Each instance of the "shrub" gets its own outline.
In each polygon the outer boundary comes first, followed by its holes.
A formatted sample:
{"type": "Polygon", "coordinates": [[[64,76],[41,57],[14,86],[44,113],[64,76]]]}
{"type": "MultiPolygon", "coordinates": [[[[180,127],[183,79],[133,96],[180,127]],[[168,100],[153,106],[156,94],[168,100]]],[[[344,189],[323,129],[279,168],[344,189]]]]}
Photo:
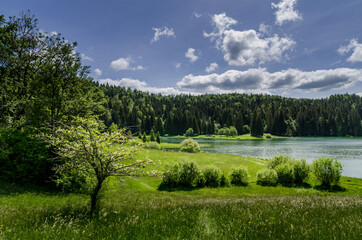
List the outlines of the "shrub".
{"type": "Polygon", "coordinates": [[[333,184],[338,184],[338,183],[340,179],[343,168],[341,163],[336,160],[332,158],[321,158],[314,160],[314,161],[312,165],[314,174],[319,181],[320,181],[322,186],[329,187],[333,184]]]}
{"type": "Polygon", "coordinates": [[[202,172],[199,176],[199,178],[197,180],[196,186],[200,188],[201,188],[205,187],[206,181],[206,180],[202,172]]]}
{"type": "Polygon", "coordinates": [[[229,135],[232,136],[237,136],[238,134],[237,130],[234,126],[230,126],[230,128],[229,135]]]}
{"type": "Polygon", "coordinates": [[[161,189],[174,188],[178,186],[179,178],[179,169],[178,171],[179,166],[177,164],[170,169],[163,172],[162,177],[162,181],[159,187],[159,189],[161,189]]]}
{"type": "Polygon", "coordinates": [[[277,165],[275,168],[275,170],[277,174],[278,180],[279,183],[284,184],[292,184],[294,181],[293,167],[293,163],[291,162],[288,162],[277,165]]]}
{"type": "Polygon", "coordinates": [[[272,138],[272,135],[268,133],[266,135],[265,133],[265,138],[272,138]]]}
{"type": "Polygon", "coordinates": [[[199,180],[200,172],[198,167],[195,163],[191,162],[187,162],[185,163],[180,163],[178,168],[179,172],[178,176],[179,176],[178,184],[181,186],[186,187],[193,187],[196,185],[198,178],[199,180]]]}
{"type": "Polygon", "coordinates": [[[160,144],[159,144],[156,142],[147,142],[143,145],[145,149],[154,149],[159,150],[161,149],[160,144]]]}
{"type": "Polygon", "coordinates": [[[0,177],[10,182],[20,184],[32,184],[41,185],[48,184],[53,186],[51,179],[54,173],[53,169],[56,163],[61,162],[53,160],[55,156],[51,151],[47,145],[48,145],[41,140],[24,131],[8,128],[10,129],[0,129],[0,177]]]}
{"type": "Polygon", "coordinates": [[[232,184],[240,186],[244,186],[248,185],[248,183],[249,177],[246,169],[244,168],[238,168],[233,170],[230,176],[231,181],[231,185],[232,184]]]}
{"type": "Polygon", "coordinates": [[[190,137],[194,135],[194,130],[191,128],[190,128],[186,131],[185,135],[188,137],[190,137]]]}
{"type": "Polygon", "coordinates": [[[273,169],[269,169],[265,168],[257,172],[257,183],[258,185],[267,186],[274,186],[277,184],[278,180],[278,176],[275,170],[273,169]]]}
{"type": "Polygon", "coordinates": [[[212,167],[207,167],[203,172],[203,174],[205,178],[205,186],[212,187],[216,187],[220,186],[220,183],[221,173],[219,169],[212,167]]]}
{"type": "Polygon", "coordinates": [[[309,164],[307,164],[305,159],[303,159],[299,161],[294,161],[293,170],[294,178],[294,182],[298,184],[303,183],[304,180],[308,177],[310,172],[310,168],[309,164]]]}
{"type": "Polygon", "coordinates": [[[226,174],[222,174],[220,178],[220,186],[223,187],[228,187],[230,186],[230,182],[229,179],[224,175],[226,174]]]}
{"type": "Polygon", "coordinates": [[[282,155],[278,155],[274,156],[271,160],[270,158],[267,163],[267,168],[273,169],[277,168],[275,167],[281,164],[286,163],[293,160],[290,156],[282,155]]]}
{"type": "Polygon", "coordinates": [[[199,143],[192,139],[185,139],[180,145],[180,150],[184,152],[197,153],[201,151],[200,148],[199,143]]]}

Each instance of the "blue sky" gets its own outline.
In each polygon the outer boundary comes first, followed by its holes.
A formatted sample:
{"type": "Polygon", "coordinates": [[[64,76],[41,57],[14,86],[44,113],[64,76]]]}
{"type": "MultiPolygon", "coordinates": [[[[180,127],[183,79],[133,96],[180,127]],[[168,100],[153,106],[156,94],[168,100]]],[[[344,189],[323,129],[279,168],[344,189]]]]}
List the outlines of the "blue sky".
{"type": "Polygon", "coordinates": [[[79,42],[77,51],[82,54],[84,64],[92,67],[91,75],[96,81],[139,89],[145,91],[166,94],[191,93],[225,93],[229,92],[266,93],[291,97],[303,97],[318,98],[337,93],[356,93],[362,95],[362,29],[359,25],[362,21],[362,0],[270,0],[147,0],[107,0],[101,1],[83,0],[61,1],[39,0],[0,0],[1,14],[7,16],[18,15],[22,11],[30,10],[39,20],[39,29],[49,33],[54,32],[61,33],[67,40],[79,42]]]}

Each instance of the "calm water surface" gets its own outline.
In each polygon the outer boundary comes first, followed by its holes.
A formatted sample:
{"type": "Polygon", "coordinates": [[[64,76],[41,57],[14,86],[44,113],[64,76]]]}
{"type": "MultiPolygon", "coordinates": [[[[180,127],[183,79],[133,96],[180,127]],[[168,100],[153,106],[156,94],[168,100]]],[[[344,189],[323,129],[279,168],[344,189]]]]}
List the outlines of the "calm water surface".
{"type": "MultiPolygon", "coordinates": [[[[270,158],[275,155],[282,154],[289,155],[297,159],[305,158],[310,163],[315,159],[321,157],[332,157],[339,160],[343,165],[343,175],[346,176],[362,178],[362,138],[349,138],[345,137],[333,138],[322,138],[324,137],[312,138],[306,138],[269,139],[261,140],[230,140],[208,139],[195,139],[200,143],[204,143],[208,145],[208,147],[202,148],[202,151],[217,153],[222,153],[246,156],[260,158],[270,158]]],[[[176,138],[163,138],[162,141],[165,142],[180,143],[184,139],[176,138]]]]}

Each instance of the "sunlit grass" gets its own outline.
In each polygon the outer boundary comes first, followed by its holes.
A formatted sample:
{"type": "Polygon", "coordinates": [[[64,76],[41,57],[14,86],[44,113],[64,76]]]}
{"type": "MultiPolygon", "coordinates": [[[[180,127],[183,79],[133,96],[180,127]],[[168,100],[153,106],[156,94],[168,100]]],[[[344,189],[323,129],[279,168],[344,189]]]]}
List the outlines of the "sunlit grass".
{"type": "Polygon", "coordinates": [[[309,185],[297,187],[263,187],[255,184],[255,172],[264,167],[265,160],[230,155],[202,153],[198,154],[168,152],[153,150],[143,150],[137,157],[147,157],[159,163],[155,167],[162,170],[168,164],[173,164],[179,161],[196,161],[201,169],[213,164],[227,174],[233,167],[242,166],[247,168],[251,177],[251,183],[248,187],[208,188],[167,192],[156,190],[161,180],[157,178],[110,178],[102,195],[101,205],[99,215],[92,219],[88,219],[89,200],[86,196],[78,194],[62,195],[39,188],[21,187],[0,182],[0,239],[360,239],[362,231],[362,197],[362,179],[342,177],[340,186],[346,190],[332,192],[315,189],[317,182],[312,178],[308,180],[309,185]]]}

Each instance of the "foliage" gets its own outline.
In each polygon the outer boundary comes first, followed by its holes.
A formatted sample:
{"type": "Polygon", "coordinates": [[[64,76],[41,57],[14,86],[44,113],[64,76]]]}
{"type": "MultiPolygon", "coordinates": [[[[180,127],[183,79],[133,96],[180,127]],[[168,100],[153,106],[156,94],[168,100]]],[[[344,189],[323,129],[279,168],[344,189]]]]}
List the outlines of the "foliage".
{"type": "Polygon", "coordinates": [[[277,173],[274,169],[270,169],[266,168],[257,172],[257,183],[258,185],[267,186],[274,186],[276,185],[278,181],[278,177],[277,173]]]}
{"type": "Polygon", "coordinates": [[[230,185],[230,181],[227,176],[223,173],[220,178],[220,186],[223,187],[230,187],[231,183],[230,185]]]}
{"type": "Polygon", "coordinates": [[[161,150],[161,147],[159,143],[155,142],[146,142],[143,147],[146,149],[152,149],[161,150]]]}
{"type": "Polygon", "coordinates": [[[38,20],[28,12],[22,14],[18,17],[12,16],[6,21],[3,17],[0,23],[0,77],[1,81],[0,88],[0,125],[18,128],[25,127],[35,127],[39,128],[47,125],[53,126],[57,121],[66,120],[71,116],[88,116],[93,113],[100,114],[104,113],[104,93],[92,83],[91,79],[87,78],[88,67],[82,66],[80,56],[76,51],[77,44],[69,42],[58,34],[45,34],[37,28],[38,20]]]}
{"type": "Polygon", "coordinates": [[[240,186],[244,186],[248,185],[249,177],[246,169],[244,168],[235,168],[237,169],[233,169],[232,173],[230,174],[231,184],[240,186]]]}
{"type": "Polygon", "coordinates": [[[178,184],[181,186],[186,187],[193,187],[195,186],[200,175],[200,171],[197,165],[193,162],[188,162],[180,164],[179,165],[179,180],[178,184]]]}
{"type": "Polygon", "coordinates": [[[191,188],[199,185],[200,173],[199,167],[193,162],[183,162],[175,165],[171,167],[167,170],[163,172],[162,179],[162,181],[159,187],[159,189],[163,189],[181,187],[191,188]]]}
{"type": "Polygon", "coordinates": [[[161,139],[160,134],[158,131],[156,137],[156,142],[160,144],[161,144],[161,139]]]}
{"type": "Polygon", "coordinates": [[[338,183],[340,179],[343,168],[342,164],[336,160],[332,158],[325,158],[321,157],[321,158],[314,160],[312,165],[313,171],[313,172],[316,177],[321,183],[321,185],[325,187],[330,187],[332,183],[333,184],[338,184],[338,183]]]}
{"type": "Polygon", "coordinates": [[[155,133],[154,135],[154,131],[155,130],[151,129],[150,136],[150,140],[151,142],[155,142],[156,140],[155,133]]]}
{"type": "Polygon", "coordinates": [[[278,177],[278,182],[282,184],[291,184],[294,182],[294,178],[293,163],[291,162],[285,162],[287,163],[283,163],[276,166],[275,169],[276,172],[278,177]]]}
{"type": "Polygon", "coordinates": [[[86,178],[83,188],[85,192],[90,195],[91,201],[91,214],[95,211],[99,201],[99,193],[105,180],[111,176],[137,176],[150,175],[145,171],[144,167],[152,162],[145,160],[134,160],[133,156],[140,148],[139,142],[127,138],[124,134],[122,130],[110,133],[99,133],[99,123],[94,119],[86,119],[75,117],[70,125],[62,125],[62,127],[57,128],[53,135],[42,136],[48,138],[50,143],[56,148],[57,154],[65,161],[56,167],[57,178],[56,182],[59,184],[68,184],[69,173],[73,173],[86,178]]]}
{"type": "Polygon", "coordinates": [[[180,151],[185,152],[193,153],[197,153],[201,151],[200,148],[199,143],[192,139],[185,139],[180,145],[180,151]]]}
{"type": "Polygon", "coordinates": [[[290,156],[286,155],[277,155],[275,156],[271,159],[268,160],[267,165],[268,168],[275,169],[278,165],[289,162],[293,160],[290,156]]]}
{"type": "Polygon", "coordinates": [[[147,141],[147,137],[145,132],[144,132],[142,137],[142,141],[145,143],[147,141]]]}
{"type": "Polygon", "coordinates": [[[185,135],[188,137],[190,137],[194,135],[194,130],[191,128],[190,128],[186,131],[185,135]]]}
{"type": "Polygon", "coordinates": [[[294,183],[299,184],[303,183],[304,180],[308,177],[311,170],[309,164],[308,165],[305,159],[301,159],[303,160],[293,162],[293,167],[294,183]]]}
{"type": "Polygon", "coordinates": [[[11,128],[0,129],[0,178],[4,179],[13,183],[22,184],[50,185],[51,178],[54,173],[52,169],[55,163],[52,158],[54,157],[46,143],[32,136],[31,134],[24,131],[11,128]]]}
{"type": "Polygon", "coordinates": [[[221,174],[220,170],[214,167],[208,167],[203,171],[203,175],[205,179],[205,186],[210,187],[218,187],[220,186],[221,174]]]}

